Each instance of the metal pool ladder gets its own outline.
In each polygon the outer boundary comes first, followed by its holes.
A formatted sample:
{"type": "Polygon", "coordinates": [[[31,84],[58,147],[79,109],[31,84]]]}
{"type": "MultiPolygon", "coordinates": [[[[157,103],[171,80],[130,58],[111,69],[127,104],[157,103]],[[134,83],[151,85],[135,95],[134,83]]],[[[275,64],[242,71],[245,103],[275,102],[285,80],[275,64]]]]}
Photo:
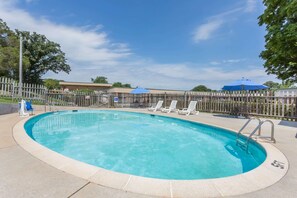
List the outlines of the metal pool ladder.
{"type": "Polygon", "coordinates": [[[270,120],[266,120],[262,121],[258,118],[251,117],[238,132],[236,138],[236,145],[241,147],[241,148],[247,152],[248,152],[248,149],[249,143],[253,135],[258,131],[258,135],[260,138],[261,134],[261,128],[264,123],[270,123],[271,125],[271,135],[270,137],[271,141],[275,143],[276,141],[274,137],[274,123],[270,120]],[[257,126],[252,132],[246,139],[240,139],[240,134],[241,136],[242,132],[248,125],[254,119],[258,120],[258,124],[257,126]]]}
{"type": "Polygon", "coordinates": [[[49,107],[49,111],[58,111],[58,110],[54,103],[46,103],[44,107],[44,111],[47,112],[47,105],[49,107]]]}

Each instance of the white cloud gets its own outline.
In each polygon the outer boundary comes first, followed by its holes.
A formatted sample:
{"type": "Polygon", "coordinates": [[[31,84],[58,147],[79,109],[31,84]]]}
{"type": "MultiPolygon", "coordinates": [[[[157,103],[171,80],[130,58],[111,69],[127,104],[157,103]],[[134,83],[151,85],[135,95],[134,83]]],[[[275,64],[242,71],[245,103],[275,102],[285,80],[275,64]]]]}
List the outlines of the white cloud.
{"type": "Polygon", "coordinates": [[[219,31],[222,26],[223,28],[223,24],[231,23],[236,19],[243,13],[247,13],[252,12],[256,9],[257,4],[257,0],[246,0],[245,2],[241,4],[241,6],[217,14],[212,16],[208,17],[208,22],[202,24],[197,27],[194,33],[193,38],[193,39],[195,43],[199,43],[201,41],[208,40],[214,37],[214,34],[219,31]]]}
{"type": "Polygon", "coordinates": [[[229,65],[236,63],[238,63],[246,61],[246,59],[242,58],[244,59],[230,59],[219,61],[215,60],[217,61],[211,61],[210,64],[213,65],[230,64],[229,65]]]}
{"type": "Polygon", "coordinates": [[[214,37],[215,37],[215,33],[219,31],[222,26],[226,23],[230,23],[232,20],[229,19],[230,17],[239,12],[242,11],[242,8],[237,8],[230,10],[220,13],[216,15],[211,16],[208,18],[208,22],[202,24],[197,27],[194,33],[193,38],[193,39],[195,43],[200,43],[198,42],[208,40],[210,39],[214,37]]]}
{"type": "Polygon", "coordinates": [[[236,63],[243,62],[247,59],[227,59],[229,60],[224,60],[221,62],[226,63],[236,63]]]}
{"type": "Polygon", "coordinates": [[[238,7],[236,8],[222,12],[218,14],[214,15],[208,18],[211,19],[225,19],[231,17],[229,16],[234,16],[234,14],[237,14],[243,11],[244,9],[244,7],[238,7]]]}
{"type": "Polygon", "coordinates": [[[174,83],[179,84],[187,83],[187,84],[191,83],[194,85],[203,84],[208,86],[214,89],[219,89],[225,84],[229,83],[242,77],[245,77],[254,81],[261,83],[263,83],[269,80],[275,80],[275,76],[267,76],[264,68],[255,67],[243,68],[237,68],[233,70],[226,71],[223,67],[216,67],[207,65],[201,66],[198,65],[196,66],[184,64],[184,65],[180,64],[176,65],[155,65],[149,68],[150,71],[162,75],[164,79],[175,79],[174,83]]]}
{"type": "Polygon", "coordinates": [[[210,64],[213,65],[220,65],[222,63],[218,61],[211,61],[210,64]]]}
{"type": "Polygon", "coordinates": [[[213,67],[206,65],[203,67],[199,66],[193,67],[186,64],[176,64],[168,65],[170,64],[164,65],[156,64],[147,69],[151,72],[157,73],[168,77],[184,79],[200,81],[220,81],[231,80],[235,79],[242,77],[242,75],[248,75],[248,78],[252,79],[267,76],[264,69],[254,68],[243,69],[239,69],[227,71],[224,70],[220,67],[213,67]]]}
{"type": "Polygon", "coordinates": [[[223,22],[222,20],[216,19],[215,19],[199,26],[196,30],[193,38],[196,43],[197,43],[203,40],[207,40],[211,38],[216,31],[217,30],[222,26],[223,22]]]}
{"type": "Polygon", "coordinates": [[[253,12],[256,8],[257,4],[257,0],[247,0],[245,10],[247,12],[253,12]]]}
{"type": "Polygon", "coordinates": [[[110,63],[126,57],[131,54],[127,44],[119,43],[115,43],[109,40],[108,36],[105,32],[101,31],[102,26],[98,25],[94,27],[79,27],[67,26],[62,24],[58,24],[43,18],[35,18],[27,12],[16,7],[16,1],[12,0],[3,2],[0,2],[0,9],[1,17],[11,28],[15,28],[26,31],[34,31],[46,35],[48,39],[61,44],[61,49],[65,52],[68,59],[72,61],[80,61],[96,63],[110,63]]]}

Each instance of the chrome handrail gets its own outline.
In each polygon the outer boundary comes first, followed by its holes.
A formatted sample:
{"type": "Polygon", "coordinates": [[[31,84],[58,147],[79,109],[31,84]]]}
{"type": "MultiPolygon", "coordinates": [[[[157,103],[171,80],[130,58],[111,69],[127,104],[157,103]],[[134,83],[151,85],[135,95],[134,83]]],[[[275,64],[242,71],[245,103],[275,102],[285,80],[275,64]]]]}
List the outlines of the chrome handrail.
{"type": "Polygon", "coordinates": [[[271,125],[271,138],[270,136],[271,140],[272,141],[275,143],[276,143],[276,139],[274,137],[274,123],[270,120],[266,120],[261,122],[263,123],[260,125],[262,125],[266,122],[270,123],[271,125]]]}
{"type": "MultiPolygon", "coordinates": [[[[260,125],[261,121],[259,118],[255,117],[251,117],[244,125],[238,132],[237,135],[237,139],[238,139],[241,133],[247,126],[252,120],[258,120],[259,123],[258,126],[260,125]]],[[[258,130],[258,134],[260,137],[261,133],[261,126],[258,130]]]]}
{"type": "Polygon", "coordinates": [[[249,143],[253,135],[258,131],[259,136],[260,138],[261,132],[261,128],[263,124],[267,122],[271,124],[271,138],[270,136],[272,142],[276,143],[276,139],[274,137],[274,123],[270,120],[266,120],[262,121],[258,118],[256,118],[259,122],[259,123],[255,129],[253,131],[248,137],[245,142],[239,141],[239,136],[244,128],[247,126],[252,119],[256,119],[254,118],[250,118],[245,124],[239,131],[237,134],[236,144],[238,145],[239,144],[245,148],[246,152],[248,152],[248,149],[249,143]]]}

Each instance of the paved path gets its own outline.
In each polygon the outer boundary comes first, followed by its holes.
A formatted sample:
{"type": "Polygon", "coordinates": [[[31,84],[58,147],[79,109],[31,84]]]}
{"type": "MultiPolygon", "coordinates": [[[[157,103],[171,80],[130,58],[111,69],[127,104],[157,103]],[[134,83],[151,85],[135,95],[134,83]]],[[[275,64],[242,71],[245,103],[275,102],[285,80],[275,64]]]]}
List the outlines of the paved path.
{"type": "MultiPolygon", "coordinates": [[[[124,198],[128,197],[135,198],[145,198],[149,196],[126,192],[94,184],[82,179],[63,172],[56,169],[39,160],[22,149],[14,140],[12,134],[12,128],[20,119],[17,114],[0,115],[0,197],[8,198],[27,197],[53,197],[57,198],[62,197],[84,197],[124,198]]],[[[275,146],[279,148],[287,157],[290,163],[290,167],[287,175],[274,185],[256,192],[239,196],[242,197],[297,197],[297,138],[295,137],[297,132],[297,123],[274,120],[276,127],[276,136],[277,142],[275,146]]],[[[217,125],[235,130],[239,130],[246,120],[226,117],[219,115],[201,113],[197,116],[189,116],[188,119],[217,125]]],[[[266,125],[263,131],[268,131],[268,125],[266,125]]],[[[170,115],[178,117],[175,113],[170,115]]]]}

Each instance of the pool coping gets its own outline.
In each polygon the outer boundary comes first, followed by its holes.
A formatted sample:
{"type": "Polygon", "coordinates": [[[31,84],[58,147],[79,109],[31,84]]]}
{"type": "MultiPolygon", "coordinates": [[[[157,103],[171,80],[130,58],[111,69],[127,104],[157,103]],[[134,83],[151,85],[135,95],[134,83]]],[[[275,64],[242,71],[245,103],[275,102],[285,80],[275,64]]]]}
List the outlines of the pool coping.
{"type": "MultiPolygon", "coordinates": [[[[259,139],[256,141],[266,150],[267,154],[266,160],[258,167],[248,172],[238,175],[228,177],[211,179],[187,180],[170,180],[150,178],[143,177],[121,173],[111,171],[81,162],[62,155],[51,150],[41,145],[30,138],[25,131],[24,125],[27,120],[33,117],[29,117],[22,120],[15,125],[13,129],[13,135],[17,143],[28,152],[42,161],[60,170],[84,179],[90,182],[104,186],[140,194],[165,197],[185,197],[189,196],[200,197],[210,197],[231,196],[244,194],[256,191],[272,185],[281,179],[287,173],[289,166],[286,156],[270,143],[259,139]],[[284,163],[284,170],[271,165],[276,160],[284,163]]],[[[210,125],[210,124],[189,120],[185,116],[179,119],[210,125]]],[[[235,132],[237,132],[231,129],[213,124],[210,126],[214,126],[235,132]]],[[[136,112],[138,113],[143,113],[152,114],[152,112],[136,112]]],[[[135,112],[131,110],[130,112],[135,112]]]]}

